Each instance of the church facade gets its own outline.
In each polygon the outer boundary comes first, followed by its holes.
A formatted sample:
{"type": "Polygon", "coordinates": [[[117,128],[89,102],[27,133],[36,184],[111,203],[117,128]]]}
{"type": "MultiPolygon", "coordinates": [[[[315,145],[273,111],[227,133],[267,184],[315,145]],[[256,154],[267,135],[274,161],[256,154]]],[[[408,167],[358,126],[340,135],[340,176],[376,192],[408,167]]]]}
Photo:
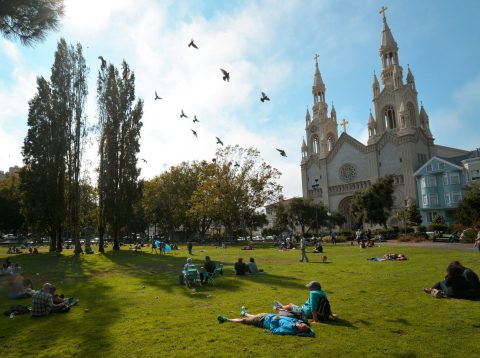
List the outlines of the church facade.
{"type": "MultiPolygon", "coordinates": [[[[325,96],[326,88],[321,76],[316,57],[314,80],[312,88],[313,102],[312,113],[307,109],[305,120],[305,136],[301,148],[302,155],[301,169],[303,197],[322,203],[331,211],[342,212],[348,219],[346,226],[350,226],[349,210],[350,200],[356,190],[366,188],[385,175],[394,175],[394,212],[410,203],[417,203],[417,187],[414,172],[433,156],[448,158],[468,153],[463,150],[436,145],[429,126],[429,117],[423,105],[419,105],[414,76],[408,66],[404,82],[403,68],[400,64],[397,47],[383,10],[383,27],[380,51],[382,70],[380,77],[381,85],[374,71],[372,86],[374,110],[368,117],[368,141],[365,145],[346,133],[346,120],[338,122],[334,105],[329,112],[325,96]],[[343,125],[343,132],[338,136],[338,124],[343,125]]],[[[397,225],[393,214],[389,220],[389,225],[397,225]]]]}

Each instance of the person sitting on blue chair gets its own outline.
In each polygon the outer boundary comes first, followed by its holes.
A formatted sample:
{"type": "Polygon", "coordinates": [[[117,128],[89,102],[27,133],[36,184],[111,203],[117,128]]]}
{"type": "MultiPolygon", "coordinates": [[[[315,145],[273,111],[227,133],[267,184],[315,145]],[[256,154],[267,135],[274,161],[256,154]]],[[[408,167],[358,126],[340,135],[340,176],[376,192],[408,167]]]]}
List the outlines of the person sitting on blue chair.
{"type": "Polygon", "coordinates": [[[209,273],[210,275],[214,273],[216,266],[215,262],[211,260],[209,256],[206,256],[205,258],[205,262],[203,266],[203,270],[201,273],[201,283],[207,283],[208,281],[209,273]]]}

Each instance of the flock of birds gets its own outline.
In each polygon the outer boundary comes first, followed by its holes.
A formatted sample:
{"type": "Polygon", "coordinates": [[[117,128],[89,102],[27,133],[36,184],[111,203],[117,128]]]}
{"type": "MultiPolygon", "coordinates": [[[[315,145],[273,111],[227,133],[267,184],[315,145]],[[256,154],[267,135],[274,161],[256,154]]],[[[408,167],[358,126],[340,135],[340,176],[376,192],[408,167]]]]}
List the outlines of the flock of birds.
{"type": "MultiPolygon", "coordinates": [[[[223,76],[222,77],[223,81],[230,82],[230,73],[224,69],[220,68],[223,76]]],[[[270,101],[270,98],[263,92],[261,92],[260,102],[264,103],[266,101],[270,101]]],[[[199,48],[195,43],[192,38],[188,45],[189,49],[191,47],[198,50],[199,48]]],[[[286,152],[282,149],[275,148],[283,157],[287,157],[286,152]]],[[[180,118],[190,118],[185,113],[183,109],[181,109],[180,118]]],[[[216,137],[216,144],[223,146],[224,144],[222,140],[218,137],[216,137]]],[[[163,98],[158,95],[157,91],[155,91],[155,95],[154,100],[162,100],[163,98]]],[[[197,130],[191,129],[192,134],[197,138],[198,138],[197,130]]],[[[102,65],[105,66],[106,62],[102,56],[97,57],[102,61],[102,65]]],[[[193,122],[194,124],[200,122],[194,114],[193,122]]],[[[235,162],[235,168],[240,166],[238,162],[235,162]]],[[[211,160],[215,163],[215,158],[211,160]]]]}

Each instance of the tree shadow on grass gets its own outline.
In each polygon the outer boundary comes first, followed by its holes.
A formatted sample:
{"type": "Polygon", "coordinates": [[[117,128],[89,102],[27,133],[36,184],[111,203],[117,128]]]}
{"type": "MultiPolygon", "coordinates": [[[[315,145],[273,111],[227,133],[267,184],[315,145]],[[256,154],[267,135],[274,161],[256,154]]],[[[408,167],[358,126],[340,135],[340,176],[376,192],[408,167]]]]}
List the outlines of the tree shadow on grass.
{"type": "MultiPolygon", "coordinates": [[[[50,282],[58,286],[57,293],[64,293],[68,298],[73,296],[81,301],[78,305],[71,308],[70,312],[63,314],[54,313],[45,317],[31,317],[27,315],[17,317],[7,322],[8,327],[5,331],[5,340],[14,344],[5,348],[20,356],[40,355],[65,356],[76,355],[84,357],[97,355],[99,351],[111,349],[111,340],[107,335],[109,328],[119,317],[121,303],[109,296],[111,287],[89,277],[85,271],[86,262],[79,256],[43,254],[39,254],[22,262],[26,278],[30,272],[38,271],[39,275],[33,275],[35,288],[40,288],[44,282],[50,282]]],[[[9,300],[10,305],[19,304],[31,305],[31,299],[27,299],[22,302],[9,300]]],[[[0,303],[5,304],[7,300],[2,298],[0,303]]]]}
{"type": "MultiPolygon", "coordinates": [[[[161,289],[166,292],[172,292],[182,286],[179,282],[179,276],[186,262],[185,257],[180,257],[168,255],[155,255],[143,252],[134,253],[126,251],[119,251],[115,252],[108,252],[104,256],[113,262],[129,275],[142,280],[143,284],[161,289]]],[[[220,279],[216,286],[209,286],[211,288],[231,291],[240,289],[238,283],[234,283],[228,280],[224,280],[220,279]]],[[[199,260],[192,261],[200,268],[204,262],[199,260]]],[[[183,293],[190,296],[191,292],[187,288],[183,293]]],[[[197,290],[202,290],[202,286],[193,286],[197,290]]],[[[208,286],[204,284],[203,289],[208,286]]]]}
{"type": "MultiPolygon", "coordinates": [[[[155,255],[144,252],[135,253],[127,251],[106,252],[104,256],[116,264],[129,275],[139,278],[146,285],[159,288],[166,292],[172,292],[180,287],[179,280],[179,276],[187,258],[169,255],[155,255]]],[[[204,295],[200,292],[215,290],[222,290],[231,291],[240,290],[244,284],[242,281],[251,281],[270,286],[284,288],[305,289],[304,283],[290,277],[265,273],[259,275],[235,276],[228,267],[234,263],[224,262],[224,276],[219,278],[215,286],[206,285],[194,287],[197,293],[192,295],[191,290],[185,289],[182,293],[188,296],[200,299],[208,297],[208,293],[204,295]]],[[[198,267],[202,266],[204,261],[200,260],[192,260],[198,267]]]]}

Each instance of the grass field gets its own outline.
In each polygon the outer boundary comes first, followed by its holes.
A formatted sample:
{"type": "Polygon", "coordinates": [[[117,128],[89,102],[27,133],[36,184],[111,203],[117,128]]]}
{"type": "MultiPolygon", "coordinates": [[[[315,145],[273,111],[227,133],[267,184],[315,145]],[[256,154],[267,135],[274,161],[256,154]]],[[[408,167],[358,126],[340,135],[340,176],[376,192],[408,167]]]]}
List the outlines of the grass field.
{"type": "MultiPolygon", "coordinates": [[[[259,248],[253,251],[241,251],[239,247],[216,249],[212,247],[194,247],[193,259],[199,263],[209,254],[215,261],[223,262],[225,275],[217,281],[217,286],[202,286],[194,291],[178,285],[178,276],[187,256],[185,248],[165,256],[151,254],[148,247],[141,253],[122,251],[91,255],[74,256],[68,252],[58,255],[43,252],[38,255],[13,255],[10,260],[21,264],[25,277],[30,277],[37,288],[47,281],[55,284],[58,292],[81,299],[80,303],[67,314],[56,314],[43,318],[32,318],[27,315],[11,318],[1,316],[0,345],[3,357],[67,357],[71,356],[88,357],[108,356],[115,357],[316,357],[480,357],[478,342],[480,338],[480,301],[435,299],[421,290],[441,279],[449,262],[456,259],[480,274],[480,254],[474,251],[443,250],[432,248],[385,246],[362,250],[348,245],[327,246],[328,263],[322,263],[319,254],[309,254],[311,263],[299,263],[299,251],[281,252],[271,247],[259,248]],[[336,321],[315,325],[316,338],[271,335],[266,330],[229,323],[219,324],[215,317],[220,313],[230,317],[238,317],[241,305],[246,305],[250,312],[271,312],[273,299],[301,304],[309,297],[305,284],[314,279],[319,280],[328,295],[333,311],[339,315],[336,321]],[[247,260],[253,255],[259,267],[267,271],[262,276],[235,277],[230,269],[239,256],[247,260]],[[381,255],[388,252],[403,252],[410,258],[404,262],[369,262],[366,258],[381,255]]],[[[7,298],[6,278],[0,277],[0,308],[4,311],[14,304],[31,304],[29,299],[13,301],[7,298]]],[[[2,247],[0,257],[2,263],[7,255],[2,247]]]]}

